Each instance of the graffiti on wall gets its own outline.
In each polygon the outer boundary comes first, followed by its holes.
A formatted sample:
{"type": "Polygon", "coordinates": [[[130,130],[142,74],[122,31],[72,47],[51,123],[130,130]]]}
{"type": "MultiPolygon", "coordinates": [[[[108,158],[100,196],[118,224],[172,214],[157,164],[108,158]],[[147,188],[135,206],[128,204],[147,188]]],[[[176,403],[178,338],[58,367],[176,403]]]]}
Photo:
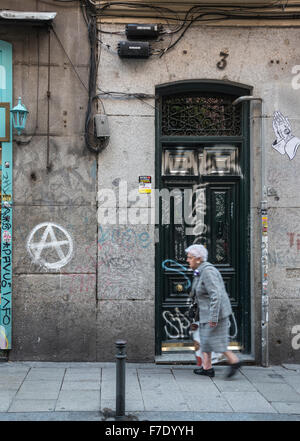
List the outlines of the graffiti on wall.
{"type": "Polygon", "coordinates": [[[64,266],[72,259],[73,253],[73,242],[69,233],[62,227],[57,224],[50,222],[46,222],[37,225],[31,232],[27,240],[26,248],[29,254],[34,263],[39,265],[47,269],[57,270],[64,266]]]}
{"type": "Polygon", "coordinates": [[[295,334],[293,338],[292,339],[291,343],[292,347],[294,350],[298,350],[300,347],[300,325],[294,325],[291,331],[292,334],[295,334]]]}
{"type": "MultiPolygon", "coordinates": [[[[184,339],[189,338],[191,321],[188,317],[188,311],[181,312],[178,307],[174,307],[174,313],[168,310],[164,311],[162,315],[164,320],[164,325],[165,337],[168,339],[184,339]]],[[[229,318],[228,325],[228,335],[231,340],[237,337],[238,330],[236,320],[233,312],[229,318]],[[231,328],[234,332],[230,333],[231,328]]]]}
{"type": "Polygon", "coordinates": [[[11,233],[11,213],[12,209],[11,204],[11,200],[6,193],[2,197],[4,201],[2,205],[2,217],[1,215],[2,229],[1,254],[1,296],[0,300],[1,308],[0,341],[0,349],[5,349],[9,348],[9,342],[10,336],[7,334],[10,332],[9,328],[11,324],[11,307],[12,265],[11,233]],[[5,330],[7,326],[9,330],[5,330]]]}
{"type": "Polygon", "coordinates": [[[268,260],[271,267],[277,266],[286,267],[299,267],[299,262],[300,242],[300,233],[294,232],[287,232],[287,242],[288,246],[287,247],[282,244],[282,246],[273,249],[268,252],[268,260]]]}
{"type": "Polygon", "coordinates": [[[132,248],[136,246],[140,246],[143,248],[148,248],[151,242],[150,234],[146,230],[139,233],[134,230],[135,229],[129,228],[124,229],[118,228],[113,228],[109,227],[104,229],[100,224],[99,229],[99,234],[98,243],[103,244],[109,241],[117,244],[123,247],[127,247],[132,248]]]}
{"type": "Polygon", "coordinates": [[[114,298],[121,296],[132,296],[136,298],[142,298],[145,294],[145,276],[144,265],[142,261],[143,250],[147,249],[151,242],[151,236],[146,230],[136,231],[132,228],[120,227],[116,226],[112,227],[104,227],[100,225],[98,231],[98,243],[85,247],[85,255],[88,256],[93,264],[95,272],[90,272],[89,268],[80,265],[75,268],[74,274],[70,275],[71,281],[69,291],[70,294],[75,292],[86,293],[96,288],[96,273],[99,274],[98,294],[99,298],[107,297],[114,298]]]}
{"type": "Polygon", "coordinates": [[[273,119],[273,128],[275,133],[276,139],[271,146],[282,155],[287,154],[287,155],[291,161],[295,156],[298,148],[300,144],[300,139],[293,134],[291,125],[288,118],[283,115],[280,111],[275,111],[273,119]]]}
{"type": "Polygon", "coordinates": [[[287,233],[287,234],[289,238],[289,244],[290,248],[296,248],[298,252],[299,250],[300,252],[300,235],[298,232],[297,234],[293,232],[294,233],[287,233]]]}
{"type": "MultiPolygon", "coordinates": [[[[12,305],[11,301],[12,289],[12,189],[11,170],[2,170],[2,199],[1,222],[1,230],[2,234],[1,241],[1,274],[0,317],[0,349],[6,349],[10,348],[11,340],[11,325],[12,305]]],[[[5,163],[4,152],[1,160],[5,163]]],[[[7,154],[9,150],[5,149],[5,154],[7,154]]]]}

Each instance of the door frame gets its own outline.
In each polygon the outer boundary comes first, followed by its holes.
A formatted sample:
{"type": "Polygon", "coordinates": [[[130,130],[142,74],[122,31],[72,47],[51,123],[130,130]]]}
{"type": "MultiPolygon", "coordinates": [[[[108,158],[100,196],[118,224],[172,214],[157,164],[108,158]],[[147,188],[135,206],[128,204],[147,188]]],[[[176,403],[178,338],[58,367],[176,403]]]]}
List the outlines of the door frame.
{"type": "MultiPolygon", "coordinates": [[[[250,269],[251,257],[250,253],[251,249],[250,236],[250,174],[250,106],[248,101],[241,103],[242,109],[242,136],[238,137],[226,137],[227,142],[241,140],[245,148],[241,158],[241,165],[244,172],[241,178],[240,190],[244,197],[245,203],[241,213],[244,219],[247,232],[239,230],[239,238],[241,246],[239,254],[240,264],[240,273],[245,277],[239,277],[239,283],[238,288],[242,296],[242,312],[245,316],[241,330],[241,334],[244,353],[251,353],[251,278],[250,269]]],[[[168,137],[160,135],[161,131],[161,118],[162,114],[161,105],[162,97],[185,93],[201,92],[220,93],[239,96],[250,95],[252,94],[253,87],[244,84],[228,81],[201,79],[196,80],[185,80],[162,84],[156,86],[155,94],[156,98],[155,115],[155,188],[160,191],[162,187],[162,147],[163,141],[184,141],[184,143],[198,143],[220,141],[220,137],[209,136],[207,137],[192,137],[176,136],[168,137]]],[[[158,225],[158,240],[155,244],[155,355],[161,355],[161,343],[162,315],[161,300],[162,274],[161,267],[162,257],[162,230],[161,225],[158,225]]],[[[161,199],[158,206],[159,212],[159,219],[161,219],[161,199]]]]}

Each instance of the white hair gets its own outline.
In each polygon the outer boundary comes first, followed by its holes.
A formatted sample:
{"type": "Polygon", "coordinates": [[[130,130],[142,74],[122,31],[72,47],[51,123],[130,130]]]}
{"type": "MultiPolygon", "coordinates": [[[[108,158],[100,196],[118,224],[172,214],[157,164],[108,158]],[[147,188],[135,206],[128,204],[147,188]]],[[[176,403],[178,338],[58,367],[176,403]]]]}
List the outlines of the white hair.
{"type": "Polygon", "coordinates": [[[198,257],[203,259],[203,261],[207,261],[208,253],[207,249],[202,245],[200,244],[194,244],[185,249],[186,254],[187,253],[189,253],[195,257],[198,257]]]}

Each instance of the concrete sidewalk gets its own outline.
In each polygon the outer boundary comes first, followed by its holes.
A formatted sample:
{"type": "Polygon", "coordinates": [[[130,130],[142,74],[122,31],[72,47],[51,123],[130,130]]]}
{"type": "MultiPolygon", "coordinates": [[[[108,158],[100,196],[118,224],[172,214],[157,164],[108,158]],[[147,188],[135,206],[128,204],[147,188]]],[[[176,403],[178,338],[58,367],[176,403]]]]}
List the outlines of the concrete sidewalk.
{"type": "MultiPolygon", "coordinates": [[[[193,374],[194,365],[163,365],[126,363],[126,415],[129,420],[183,421],[188,420],[300,420],[300,365],[285,365],[266,368],[253,366],[243,366],[232,380],[225,380],[226,366],[215,365],[216,376],[212,379],[193,374]]],[[[61,363],[39,362],[0,362],[0,421],[9,420],[68,420],[105,421],[114,420],[115,402],[115,363],[61,363]]]]}

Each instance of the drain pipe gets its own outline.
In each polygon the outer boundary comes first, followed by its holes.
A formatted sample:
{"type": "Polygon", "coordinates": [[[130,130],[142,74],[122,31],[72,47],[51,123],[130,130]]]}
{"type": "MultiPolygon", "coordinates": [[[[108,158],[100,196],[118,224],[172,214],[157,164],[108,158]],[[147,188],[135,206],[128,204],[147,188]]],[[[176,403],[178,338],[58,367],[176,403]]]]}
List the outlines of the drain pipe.
{"type": "Polygon", "coordinates": [[[262,366],[267,367],[269,366],[269,340],[268,336],[269,310],[268,281],[268,218],[267,195],[265,172],[266,174],[265,165],[265,152],[264,139],[265,135],[264,130],[264,110],[263,99],[259,97],[249,96],[241,96],[232,103],[234,106],[246,101],[261,101],[261,180],[261,200],[260,204],[261,226],[261,360],[262,366]]]}

